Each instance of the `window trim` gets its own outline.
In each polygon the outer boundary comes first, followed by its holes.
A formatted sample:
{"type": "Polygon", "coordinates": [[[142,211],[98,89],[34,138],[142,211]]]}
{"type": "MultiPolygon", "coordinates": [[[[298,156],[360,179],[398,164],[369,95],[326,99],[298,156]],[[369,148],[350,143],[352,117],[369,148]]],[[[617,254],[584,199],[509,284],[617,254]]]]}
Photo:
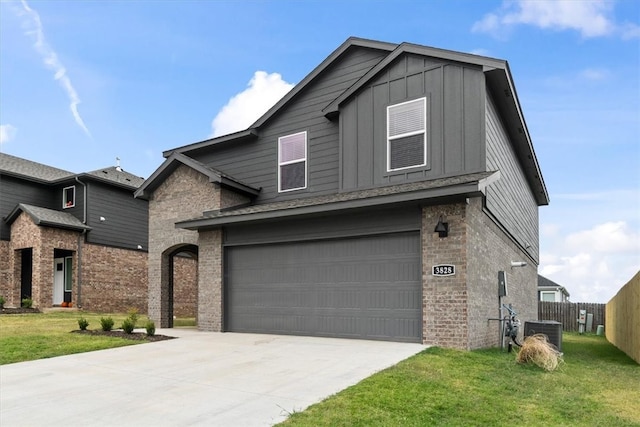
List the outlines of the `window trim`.
{"type": "Polygon", "coordinates": [[[302,131],[296,133],[285,135],[278,138],[278,148],[277,152],[278,166],[277,174],[278,184],[278,192],[283,193],[306,189],[308,184],[308,142],[307,131],[302,131]],[[280,161],[281,155],[281,140],[296,136],[304,134],[304,156],[302,159],[298,159],[282,162],[280,161]],[[304,162],[304,185],[301,187],[286,189],[282,189],[282,181],[281,172],[282,166],[299,163],[304,162]]]}
{"type": "Polygon", "coordinates": [[[424,167],[428,165],[427,149],[428,145],[427,135],[428,121],[427,123],[428,115],[428,107],[427,98],[426,96],[418,98],[387,106],[386,115],[386,172],[393,172],[420,167],[424,167]],[[390,112],[392,108],[407,104],[416,102],[417,101],[422,101],[424,116],[424,128],[419,131],[415,131],[393,136],[393,137],[389,135],[390,128],[389,124],[390,112]],[[422,162],[421,164],[406,166],[399,168],[391,168],[391,141],[412,136],[418,135],[423,134],[424,152],[422,162]]]}
{"type": "Polygon", "coordinates": [[[70,186],[63,188],[62,201],[62,208],[64,209],[71,208],[75,207],[76,196],[75,185],[74,186],[70,186]],[[71,190],[73,191],[73,195],[71,204],[67,204],[67,190],[71,190]]]}
{"type": "Polygon", "coordinates": [[[557,292],[555,291],[540,291],[540,301],[547,302],[556,302],[556,296],[557,292]],[[553,297],[553,301],[549,301],[544,299],[544,295],[552,295],[553,297]]]}

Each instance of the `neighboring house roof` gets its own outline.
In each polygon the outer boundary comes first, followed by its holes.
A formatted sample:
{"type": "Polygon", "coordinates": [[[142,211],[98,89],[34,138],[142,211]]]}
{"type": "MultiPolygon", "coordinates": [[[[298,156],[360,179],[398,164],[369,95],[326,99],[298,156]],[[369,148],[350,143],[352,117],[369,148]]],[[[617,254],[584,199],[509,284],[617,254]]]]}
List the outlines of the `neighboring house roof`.
{"type": "Polygon", "coordinates": [[[74,173],[28,160],[0,152],[0,172],[45,183],[67,178],[72,177],[74,173]]]}
{"type": "Polygon", "coordinates": [[[108,167],[89,172],[77,174],[29,160],[10,155],[4,153],[0,153],[0,173],[46,184],[56,184],[76,178],[83,179],[93,179],[107,183],[130,189],[134,189],[139,187],[144,182],[144,178],[139,177],[123,170],[119,167],[108,167]]]}
{"type": "Polygon", "coordinates": [[[465,195],[471,196],[484,193],[486,186],[500,177],[500,172],[482,172],[432,180],[407,183],[384,187],[340,193],[331,195],[313,197],[238,208],[207,212],[202,217],[180,222],[175,225],[180,228],[195,229],[218,226],[226,224],[263,220],[276,217],[304,215],[342,210],[411,202],[427,199],[465,195]]]}
{"type": "Polygon", "coordinates": [[[571,296],[566,288],[551,280],[543,276],[538,275],[538,290],[541,291],[549,290],[552,291],[556,291],[558,290],[568,297],[571,296]]]}
{"type": "Polygon", "coordinates": [[[487,86],[494,95],[497,107],[503,117],[514,148],[522,165],[538,205],[548,205],[549,197],[524,118],[507,61],[469,54],[407,43],[397,44],[350,37],[269,110],[246,130],[165,151],[163,155],[168,157],[175,153],[187,153],[225,142],[244,140],[248,138],[256,138],[259,134],[259,128],[265,124],[328,67],[334,63],[344,52],[353,47],[376,49],[388,52],[388,55],[348,89],[338,95],[323,110],[327,117],[332,118],[339,114],[339,105],[349,98],[400,55],[406,53],[410,53],[481,66],[485,74],[487,86]]]}
{"type": "Polygon", "coordinates": [[[172,174],[179,165],[183,164],[207,176],[210,182],[214,182],[241,192],[251,196],[256,196],[261,190],[250,186],[222,172],[207,166],[202,163],[175,151],[163,163],[138,189],[133,196],[137,198],[148,199],[153,191],[170,175],[172,174]]]}
{"type": "Polygon", "coordinates": [[[80,231],[87,230],[91,230],[91,227],[85,225],[78,219],[69,213],[41,207],[19,203],[16,207],[6,218],[7,224],[12,224],[22,212],[28,214],[36,225],[67,229],[80,231]]]}

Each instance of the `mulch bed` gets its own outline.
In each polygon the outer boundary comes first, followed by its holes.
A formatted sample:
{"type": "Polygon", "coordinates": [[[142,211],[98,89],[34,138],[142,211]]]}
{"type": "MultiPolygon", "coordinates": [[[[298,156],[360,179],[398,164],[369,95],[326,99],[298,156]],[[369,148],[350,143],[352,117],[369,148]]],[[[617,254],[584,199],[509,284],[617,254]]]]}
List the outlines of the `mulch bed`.
{"type": "Polygon", "coordinates": [[[134,332],[130,334],[123,332],[125,331],[119,330],[106,331],[98,330],[73,330],[72,333],[77,333],[85,335],[100,336],[108,336],[122,338],[132,340],[144,341],[153,342],[174,339],[175,337],[168,336],[162,335],[157,335],[149,336],[143,332],[134,332]]]}
{"type": "Polygon", "coordinates": [[[0,315],[3,314],[22,314],[41,313],[39,312],[41,311],[36,308],[26,308],[21,307],[17,308],[4,308],[0,309],[0,315]]]}

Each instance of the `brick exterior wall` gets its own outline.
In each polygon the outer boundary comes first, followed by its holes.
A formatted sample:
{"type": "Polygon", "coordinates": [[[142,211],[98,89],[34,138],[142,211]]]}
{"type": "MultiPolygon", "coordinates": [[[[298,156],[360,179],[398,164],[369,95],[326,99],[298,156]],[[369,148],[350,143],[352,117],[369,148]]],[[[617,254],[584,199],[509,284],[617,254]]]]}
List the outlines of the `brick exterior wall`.
{"type": "Polygon", "coordinates": [[[5,297],[5,307],[14,306],[14,299],[13,272],[12,264],[10,259],[11,255],[11,249],[9,241],[0,240],[0,296],[5,297]]]}
{"type": "Polygon", "coordinates": [[[473,349],[499,345],[499,322],[490,319],[499,317],[498,306],[498,271],[502,270],[507,273],[509,295],[501,301],[506,304],[512,303],[522,321],[537,319],[537,267],[482,209],[482,198],[470,198],[466,203],[424,207],[422,212],[423,228],[422,234],[423,268],[423,344],[452,348],[473,349]],[[457,267],[455,276],[433,277],[431,267],[439,264],[453,264],[457,267]],[[449,236],[441,239],[433,230],[441,214],[449,225],[449,236]],[[528,265],[523,268],[510,268],[511,261],[527,261],[528,265]]]}
{"type": "Polygon", "coordinates": [[[174,290],[173,294],[174,300],[173,304],[174,316],[179,317],[197,317],[197,311],[198,277],[197,272],[198,264],[197,259],[184,257],[174,257],[174,290]]]}
{"type": "MultiPolygon", "coordinates": [[[[125,249],[89,244],[84,244],[82,248],[82,278],[80,294],[80,301],[77,305],[88,310],[107,313],[112,312],[125,312],[134,307],[141,313],[147,313],[147,254],[142,251],[125,249]]],[[[78,293],[75,287],[73,294],[77,299],[78,293]]]]}
{"type": "MultiPolygon", "coordinates": [[[[149,287],[149,316],[161,327],[172,327],[172,316],[176,314],[176,291],[182,292],[174,286],[174,300],[170,301],[170,282],[169,273],[170,255],[181,248],[190,245],[200,245],[200,239],[206,244],[206,251],[202,254],[203,247],[198,249],[198,287],[205,286],[197,292],[198,307],[197,314],[197,323],[201,329],[219,331],[221,327],[221,319],[212,320],[211,316],[220,317],[209,312],[212,306],[221,306],[222,281],[205,275],[202,271],[221,269],[217,255],[222,253],[221,236],[215,240],[208,235],[199,239],[198,232],[174,228],[177,222],[202,216],[203,212],[246,203],[250,199],[226,190],[221,189],[219,185],[209,182],[208,177],[182,164],[155,189],[149,200],[149,265],[148,269],[149,287]],[[213,291],[210,286],[216,286],[220,289],[213,291]],[[212,300],[214,293],[220,301],[212,300]],[[220,246],[212,249],[211,244],[220,246]]],[[[174,262],[174,275],[177,268],[174,262]]],[[[187,299],[186,294],[179,297],[187,299]]]]}
{"type": "Polygon", "coordinates": [[[223,321],[223,292],[222,233],[219,229],[218,230],[204,231],[200,232],[199,241],[199,272],[198,295],[198,325],[200,329],[210,331],[222,331],[223,321]]]}

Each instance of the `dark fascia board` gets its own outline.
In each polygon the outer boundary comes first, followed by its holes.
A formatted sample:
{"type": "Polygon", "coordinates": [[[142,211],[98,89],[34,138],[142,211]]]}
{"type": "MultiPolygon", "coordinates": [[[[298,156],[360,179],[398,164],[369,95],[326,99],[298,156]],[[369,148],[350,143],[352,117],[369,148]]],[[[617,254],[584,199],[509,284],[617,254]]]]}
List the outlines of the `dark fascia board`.
{"type": "Polygon", "coordinates": [[[323,110],[325,117],[330,118],[335,116],[339,111],[339,106],[365,85],[379,73],[401,55],[408,53],[431,57],[444,60],[481,66],[485,70],[505,67],[506,61],[477,55],[420,45],[405,42],[395,47],[391,53],[370,70],[353,85],[339,96],[327,106],[323,110]]]}
{"type": "Polygon", "coordinates": [[[278,102],[252,125],[251,128],[258,128],[268,121],[271,117],[307,86],[312,81],[316,78],[329,66],[334,62],[345,52],[351,47],[354,46],[387,51],[391,51],[397,47],[397,44],[390,43],[354,37],[350,37],[335,50],[323,61],[315,68],[300,82],[296,85],[278,102]]]}
{"type": "Polygon", "coordinates": [[[510,136],[512,145],[518,156],[529,182],[532,187],[535,198],[539,206],[549,205],[549,196],[526,123],[508,64],[506,62],[504,68],[485,71],[487,86],[493,97],[502,116],[506,119],[504,123],[510,136]]]}
{"type": "Polygon", "coordinates": [[[251,196],[257,196],[261,190],[245,184],[229,176],[210,168],[199,162],[185,155],[178,152],[173,152],[163,163],[134,193],[134,197],[148,200],[152,191],[172,173],[176,169],[179,164],[183,164],[199,172],[208,177],[210,182],[214,182],[251,196]]]}
{"type": "Polygon", "coordinates": [[[83,224],[74,225],[68,224],[64,224],[43,220],[36,215],[24,205],[20,203],[4,218],[5,222],[10,225],[15,221],[22,212],[26,213],[32,220],[36,225],[80,231],[84,230],[88,231],[92,229],[91,227],[83,224]]]}
{"type": "Polygon", "coordinates": [[[258,133],[256,129],[249,128],[248,129],[217,137],[205,140],[180,147],[169,150],[163,152],[163,157],[168,158],[174,153],[187,153],[214,145],[232,141],[238,141],[254,139],[258,137],[258,133]]]}
{"type": "Polygon", "coordinates": [[[453,196],[470,197],[484,194],[484,189],[489,182],[499,178],[499,174],[496,176],[492,176],[485,180],[444,187],[435,188],[403,193],[323,204],[306,206],[232,216],[193,219],[176,223],[176,228],[196,230],[219,227],[224,225],[276,219],[282,219],[290,217],[308,215],[379,206],[425,200],[432,200],[442,198],[449,198],[453,196]]]}

